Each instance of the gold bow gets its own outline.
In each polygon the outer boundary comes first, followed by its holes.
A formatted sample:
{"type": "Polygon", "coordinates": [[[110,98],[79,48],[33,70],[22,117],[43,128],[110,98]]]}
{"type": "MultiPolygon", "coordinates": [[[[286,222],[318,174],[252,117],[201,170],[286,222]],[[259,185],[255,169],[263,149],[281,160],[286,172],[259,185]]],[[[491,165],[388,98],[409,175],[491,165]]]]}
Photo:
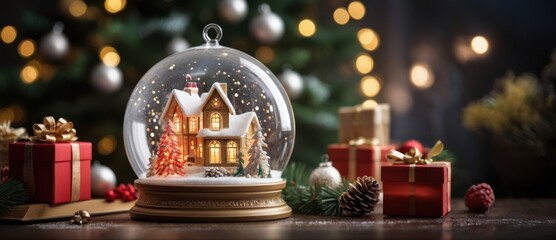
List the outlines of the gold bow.
{"type": "Polygon", "coordinates": [[[57,122],[52,116],[48,116],[43,118],[43,124],[33,124],[33,130],[35,135],[30,138],[31,141],[57,142],[77,141],[76,131],[73,127],[73,123],[68,121],[63,118],[59,118],[57,122]]]}
{"type": "Polygon", "coordinates": [[[395,150],[391,150],[386,156],[389,161],[393,161],[394,163],[411,164],[430,164],[433,162],[432,158],[439,155],[443,150],[444,146],[440,140],[435,143],[435,144],[429,152],[425,158],[423,158],[423,155],[417,148],[413,147],[407,152],[405,154],[395,150]]]}
{"type": "Polygon", "coordinates": [[[367,145],[378,146],[379,144],[379,139],[377,138],[368,139],[363,137],[359,137],[358,139],[353,139],[349,141],[349,146],[356,146],[367,145]]]}
{"type": "Polygon", "coordinates": [[[0,124],[0,141],[14,141],[18,139],[20,139],[27,138],[27,134],[25,128],[22,127],[18,128],[11,128],[10,126],[11,122],[7,121],[0,124]]]}

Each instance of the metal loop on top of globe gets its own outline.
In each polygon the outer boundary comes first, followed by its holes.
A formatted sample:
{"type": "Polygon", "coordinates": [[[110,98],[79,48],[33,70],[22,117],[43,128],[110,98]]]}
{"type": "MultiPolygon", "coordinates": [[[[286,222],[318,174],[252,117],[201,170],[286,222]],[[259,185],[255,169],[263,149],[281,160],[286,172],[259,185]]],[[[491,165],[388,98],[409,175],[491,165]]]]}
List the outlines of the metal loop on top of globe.
{"type": "Polygon", "coordinates": [[[203,36],[207,43],[172,55],[160,61],[143,76],[134,89],[127,105],[124,122],[124,142],[127,154],[133,169],[139,178],[168,179],[196,179],[200,182],[205,181],[205,169],[212,167],[222,167],[229,171],[229,175],[221,177],[221,182],[242,183],[241,179],[279,179],[290,158],[295,138],[295,126],[293,113],[290,101],[285,91],[274,74],[256,59],[238,50],[218,45],[223,30],[216,24],[208,24],[203,31],[203,36]],[[211,29],[217,33],[214,39],[208,35],[211,29]]]}

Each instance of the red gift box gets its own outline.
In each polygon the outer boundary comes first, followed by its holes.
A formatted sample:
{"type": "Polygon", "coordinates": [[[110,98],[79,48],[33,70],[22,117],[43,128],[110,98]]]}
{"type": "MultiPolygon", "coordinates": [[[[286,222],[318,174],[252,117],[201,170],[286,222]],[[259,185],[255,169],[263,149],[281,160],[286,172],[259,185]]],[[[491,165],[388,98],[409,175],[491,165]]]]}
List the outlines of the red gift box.
{"type": "Polygon", "coordinates": [[[16,179],[23,182],[29,191],[31,196],[31,201],[52,204],[56,204],[87,200],[91,199],[91,184],[90,173],[92,154],[92,144],[89,142],[74,142],[44,143],[18,142],[9,145],[9,155],[10,175],[16,179]]]}
{"type": "Polygon", "coordinates": [[[451,209],[450,202],[450,191],[451,167],[449,162],[434,162],[431,164],[390,164],[382,166],[383,200],[383,215],[396,216],[441,217],[448,213],[451,209]]]}
{"type": "Polygon", "coordinates": [[[367,145],[351,146],[347,144],[329,144],[327,151],[330,160],[333,161],[333,166],[338,169],[342,177],[353,180],[364,175],[371,176],[380,182],[381,176],[381,164],[387,162],[385,155],[396,146],[392,145],[380,146],[367,145]]]}

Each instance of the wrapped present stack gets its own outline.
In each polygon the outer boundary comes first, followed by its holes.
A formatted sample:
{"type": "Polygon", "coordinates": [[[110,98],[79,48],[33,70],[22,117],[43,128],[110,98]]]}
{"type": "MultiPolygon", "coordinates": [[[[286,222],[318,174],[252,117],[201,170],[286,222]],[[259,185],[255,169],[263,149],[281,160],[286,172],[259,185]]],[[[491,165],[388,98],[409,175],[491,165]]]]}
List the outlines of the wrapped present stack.
{"type": "Polygon", "coordinates": [[[404,153],[394,150],[390,151],[387,156],[390,163],[382,166],[382,174],[384,201],[383,211],[384,215],[393,216],[437,217],[442,217],[448,213],[451,209],[450,202],[451,188],[450,190],[451,174],[451,166],[449,162],[433,162],[432,158],[437,156],[442,152],[443,148],[442,142],[438,141],[430,151],[424,156],[415,146],[404,153]]]}
{"type": "Polygon", "coordinates": [[[45,117],[42,124],[33,124],[34,133],[29,142],[23,142],[9,143],[9,157],[10,175],[24,184],[31,196],[31,201],[37,203],[57,204],[88,200],[91,198],[91,172],[92,144],[88,142],[77,142],[76,131],[73,127],[73,123],[61,118],[57,121],[52,117],[45,117]]]}
{"type": "Polygon", "coordinates": [[[339,142],[328,146],[328,154],[335,166],[343,177],[350,180],[354,180],[358,177],[367,176],[372,176],[380,182],[381,176],[381,165],[387,162],[385,155],[396,146],[390,145],[390,108],[388,104],[377,104],[376,106],[368,108],[359,105],[351,107],[343,107],[339,109],[339,142]]]}

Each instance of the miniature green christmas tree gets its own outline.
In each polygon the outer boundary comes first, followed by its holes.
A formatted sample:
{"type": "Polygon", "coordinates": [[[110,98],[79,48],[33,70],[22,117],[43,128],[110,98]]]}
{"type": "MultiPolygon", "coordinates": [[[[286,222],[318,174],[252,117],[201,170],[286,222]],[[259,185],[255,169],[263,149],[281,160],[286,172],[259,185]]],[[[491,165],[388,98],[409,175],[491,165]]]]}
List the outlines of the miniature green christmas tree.
{"type": "Polygon", "coordinates": [[[236,172],[234,176],[245,176],[245,170],[243,165],[244,163],[243,154],[240,150],[238,153],[238,166],[236,172]]]}

